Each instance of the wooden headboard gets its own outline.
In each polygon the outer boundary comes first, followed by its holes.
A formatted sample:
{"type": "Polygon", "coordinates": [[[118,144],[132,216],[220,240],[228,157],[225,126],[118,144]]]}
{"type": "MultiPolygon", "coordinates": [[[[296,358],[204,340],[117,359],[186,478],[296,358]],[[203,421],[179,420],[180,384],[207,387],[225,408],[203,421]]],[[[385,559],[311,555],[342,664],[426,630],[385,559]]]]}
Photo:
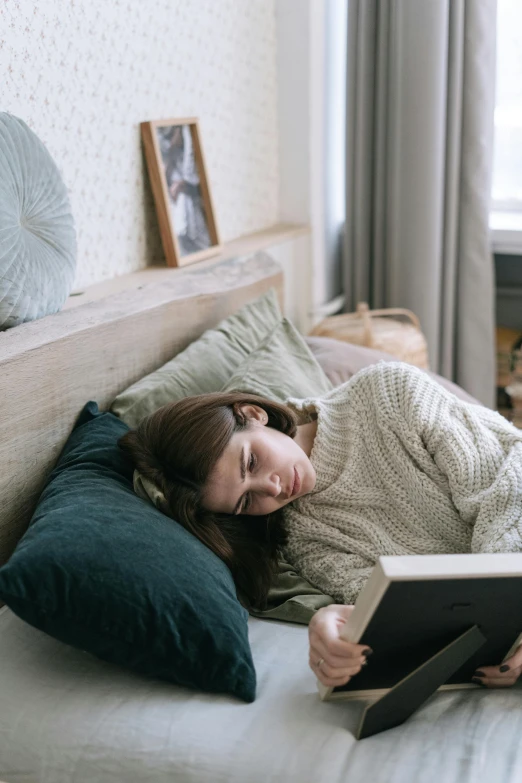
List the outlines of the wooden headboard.
{"type": "Polygon", "coordinates": [[[0,564],[7,560],[27,526],[39,495],[83,405],[89,400],[96,400],[101,409],[107,409],[116,395],[141,377],[159,367],[224,318],[271,287],[276,288],[282,308],[283,298],[283,272],[267,254],[260,253],[250,258],[219,262],[199,270],[173,270],[168,279],[63,311],[54,315],[16,327],[0,334],[0,564]]]}

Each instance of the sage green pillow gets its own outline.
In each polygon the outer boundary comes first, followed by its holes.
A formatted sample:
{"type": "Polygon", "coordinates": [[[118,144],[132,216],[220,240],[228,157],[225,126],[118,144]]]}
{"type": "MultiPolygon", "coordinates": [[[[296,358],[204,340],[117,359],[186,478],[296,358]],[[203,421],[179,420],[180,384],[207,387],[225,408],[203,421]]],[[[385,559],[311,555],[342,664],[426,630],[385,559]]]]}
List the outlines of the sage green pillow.
{"type": "Polygon", "coordinates": [[[330,391],[333,387],[301,335],[287,319],[283,319],[271,330],[259,347],[247,357],[223,387],[221,391],[239,391],[257,394],[276,401],[284,401],[291,397],[299,397],[320,396],[330,391]]]}
{"type": "Polygon", "coordinates": [[[270,290],[250,303],[236,313],[223,321],[214,329],[206,331],[201,337],[157,370],[141,379],[116,397],[110,410],[132,428],[136,427],[142,419],[164,405],[188,396],[219,391],[240,365],[264,340],[283,319],[274,289],[270,290]]]}

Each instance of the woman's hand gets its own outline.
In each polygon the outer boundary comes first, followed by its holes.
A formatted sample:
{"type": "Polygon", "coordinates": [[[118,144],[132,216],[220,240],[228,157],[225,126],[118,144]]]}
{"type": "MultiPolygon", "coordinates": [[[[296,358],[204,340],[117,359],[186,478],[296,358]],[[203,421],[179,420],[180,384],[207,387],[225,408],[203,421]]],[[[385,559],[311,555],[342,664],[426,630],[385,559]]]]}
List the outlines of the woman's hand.
{"type": "Polygon", "coordinates": [[[500,687],[508,687],[514,685],[522,672],[522,644],[510,658],[506,660],[499,666],[481,666],[476,671],[472,681],[489,688],[500,687]]]}
{"type": "MultiPolygon", "coordinates": [[[[309,624],[309,666],[322,684],[328,687],[335,687],[346,684],[367,662],[366,658],[372,653],[371,649],[365,645],[354,644],[340,639],[339,634],[341,628],[349,617],[354,607],[346,605],[331,605],[320,609],[316,612],[309,624]]],[[[513,655],[498,666],[482,666],[477,669],[472,681],[487,687],[508,687],[514,685],[522,673],[522,642],[513,655]]]]}
{"type": "Polygon", "coordinates": [[[354,607],[346,605],[332,605],[319,609],[315,614],[309,624],[309,665],[322,684],[328,687],[334,687],[346,684],[353,676],[357,674],[366,663],[366,658],[372,652],[368,646],[347,642],[339,637],[340,630],[349,617],[354,607]]]}

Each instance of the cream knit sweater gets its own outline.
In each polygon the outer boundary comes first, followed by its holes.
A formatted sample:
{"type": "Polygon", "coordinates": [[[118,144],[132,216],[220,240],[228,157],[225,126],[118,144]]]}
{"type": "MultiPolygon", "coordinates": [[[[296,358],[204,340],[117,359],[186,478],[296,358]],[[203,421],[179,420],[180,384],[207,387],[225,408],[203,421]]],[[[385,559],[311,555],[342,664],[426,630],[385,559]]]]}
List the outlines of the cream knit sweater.
{"type": "Polygon", "coordinates": [[[358,372],[351,380],[322,397],[287,401],[301,419],[316,411],[319,423],[310,459],[318,475],[314,491],[284,508],[290,538],[284,554],[291,564],[315,586],[338,601],[353,604],[380,555],[522,551],[522,433],[499,414],[484,407],[463,402],[418,369],[403,363],[382,362],[358,372]]]}

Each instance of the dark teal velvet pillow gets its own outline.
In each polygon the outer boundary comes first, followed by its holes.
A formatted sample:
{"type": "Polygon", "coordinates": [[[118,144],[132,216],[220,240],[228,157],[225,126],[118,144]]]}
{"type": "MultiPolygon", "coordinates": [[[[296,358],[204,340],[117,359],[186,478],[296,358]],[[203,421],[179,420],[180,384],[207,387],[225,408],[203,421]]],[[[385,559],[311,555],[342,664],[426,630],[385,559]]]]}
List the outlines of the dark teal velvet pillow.
{"type": "Polygon", "coordinates": [[[129,427],[111,413],[100,413],[95,402],[86,404],[41,496],[30,526],[7,564],[0,568],[0,598],[23,620],[58,639],[114,663],[191,688],[231,694],[249,702],[255,699],[255,673],[247,633],[247,612],[238,602],[232,576],[223,562],[181,526],[135,495],[132,484],[133,467],[116,444],[129,427]]]}

